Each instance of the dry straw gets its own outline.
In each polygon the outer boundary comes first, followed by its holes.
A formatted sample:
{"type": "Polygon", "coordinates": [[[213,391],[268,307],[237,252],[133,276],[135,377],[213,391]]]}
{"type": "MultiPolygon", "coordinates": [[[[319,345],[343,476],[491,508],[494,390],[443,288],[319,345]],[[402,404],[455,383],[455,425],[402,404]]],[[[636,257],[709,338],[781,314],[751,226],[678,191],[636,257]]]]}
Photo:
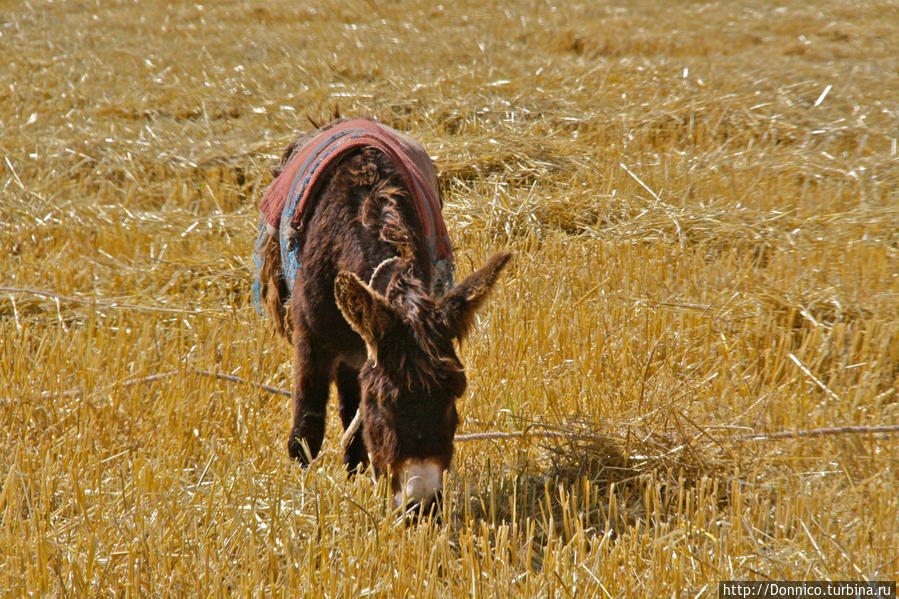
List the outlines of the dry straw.
{"type": "Polygon", "coordinates": [[[510,2],[276,2],[5,3],[0,26],[0,551],[0,596],[194,596],[427,597],[712,596],[720,579],[896,579],[899,575],[899,506],[895,431],[899,418],[899,114],[899,15],[891,1],[680,3],[510,2]],[[447,219],[461,277],[497,249],[510,248],[517,257],[460,352],[470,386],[459,406],[464,433],[492,436],[458,444],[439,517],[412,524],[390,512],[389,489],[366,476],[346,477],[341,461],[339,417],[330,413],[324,454],[306,471],[285,457],[290,400],[278,394],[290,378],[289,351],[271,338],[249,302],[250,252],[257,225],[257,205],[278,155],[310,117],[324,119],[337,104],[345,115],[373,116],[421,141],[439,165],[447,219]]]}

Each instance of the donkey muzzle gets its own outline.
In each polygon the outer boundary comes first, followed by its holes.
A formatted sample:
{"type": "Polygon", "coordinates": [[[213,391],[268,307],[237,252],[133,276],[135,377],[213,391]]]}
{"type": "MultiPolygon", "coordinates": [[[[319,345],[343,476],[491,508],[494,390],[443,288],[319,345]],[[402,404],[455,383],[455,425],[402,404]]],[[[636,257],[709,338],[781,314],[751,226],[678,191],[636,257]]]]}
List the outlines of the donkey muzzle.
{"type": "Polygon", "coordinates": [[[394,507],[401,508],[409,505],[427,508],[440,493],[442,488],[443,468],[436,461],[428,460],[409,460],[402,465],[395,474],[398,485],[394,497],[394,507]]]}

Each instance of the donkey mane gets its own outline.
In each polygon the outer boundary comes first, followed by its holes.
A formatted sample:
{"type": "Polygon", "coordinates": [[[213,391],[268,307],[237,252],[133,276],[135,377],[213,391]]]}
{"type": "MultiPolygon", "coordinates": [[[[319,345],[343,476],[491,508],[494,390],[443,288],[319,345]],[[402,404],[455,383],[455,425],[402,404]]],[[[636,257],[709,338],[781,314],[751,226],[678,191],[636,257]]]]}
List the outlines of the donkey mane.
{"type": "MultiPolygon", "coordinates": [[[[437,384],[443,383],[457,373],[463,373],[464,369],[458,359],[447,351],[447,330],[445,324],[435,317],[437,304],[434,299],[426,293],[420,280],[416,279],[411,269],[405,266],[394,272],[385,294],[386,303],[396,309],[397,315],[413,337],[420,351],[413,354],[398,354],[398,364],[383,364],[384,368],[405,380],[405,387],[430,391],[437,384]]],[[[465,390],[464,376],[459,395],[465,390]]]]}

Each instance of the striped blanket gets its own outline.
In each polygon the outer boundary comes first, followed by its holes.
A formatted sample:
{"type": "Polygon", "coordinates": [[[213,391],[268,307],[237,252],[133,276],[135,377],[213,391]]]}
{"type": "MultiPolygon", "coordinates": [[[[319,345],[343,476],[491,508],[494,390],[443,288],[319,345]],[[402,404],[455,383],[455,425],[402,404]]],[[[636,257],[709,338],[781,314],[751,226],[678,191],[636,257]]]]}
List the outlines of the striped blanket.
{"type": "Polygon", "coordinates": [[[441,213],[441,204],[435,168],[429,156],[417,142],[390,127],[368,120],[355,119],[338,122],[315,133],[299,147],[266,191],[260,205],[262,216],[255,252],[256,278],[253,295],[259,308],[259,272],[261,268],[261,252],[269,236],[277,233],[280,242],[283,276],[290,292],[300,266],[298,258],[301,242],[297,243],[297,233],[311,198],[328,178],[331,167],[347,152],[355,148],[373,147],[383,151],[397,169],[410,192],[415,214],[435,268],[434,287],[438,297],[452,286],[453,262],[449,237],[441,213]]]}

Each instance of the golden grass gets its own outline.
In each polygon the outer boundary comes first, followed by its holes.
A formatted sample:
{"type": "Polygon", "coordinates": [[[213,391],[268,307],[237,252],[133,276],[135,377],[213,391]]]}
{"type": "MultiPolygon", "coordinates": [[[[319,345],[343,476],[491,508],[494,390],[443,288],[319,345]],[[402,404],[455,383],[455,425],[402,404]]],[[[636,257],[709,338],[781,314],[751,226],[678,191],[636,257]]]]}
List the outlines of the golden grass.
{"type": "Polygon", "coordinates": [[[405,0],[391,3],[281,2],[152,3],[0,2],[0,286],[53,293],[0,292],[0,591],[3,595],[136,596],[715,596],[719,579],[895,579],[899,573],[898,437],[872,434],[759,441],[740,439],[755,432],[899,424],[899,8],[887,1],[682,3],[647,0],[624,4],[524,2],[443,4],[405,0]],[[441,521],[409,526],[389,515],[384,486],[342,472],[333,415],[322,457],[305,472],[285,457],[289,402],[264,391],[195,374],[194,369],[221,371],[280,387],[289,385],[289,358],[249,303],[250,259],[260,193],[271,179],[267,169],[309,115],[320,120],[337,104],[344,114],[371,115],[418,138],[437,159],[461,276],[498,248],[514,249],[516,258],[462,352],[471,385],[460,406],[463,432],[561,429],[569,438],[459,443],[441,521]],[[133,385],[128,381],[174,370],[173,376],[133,385]]]}

